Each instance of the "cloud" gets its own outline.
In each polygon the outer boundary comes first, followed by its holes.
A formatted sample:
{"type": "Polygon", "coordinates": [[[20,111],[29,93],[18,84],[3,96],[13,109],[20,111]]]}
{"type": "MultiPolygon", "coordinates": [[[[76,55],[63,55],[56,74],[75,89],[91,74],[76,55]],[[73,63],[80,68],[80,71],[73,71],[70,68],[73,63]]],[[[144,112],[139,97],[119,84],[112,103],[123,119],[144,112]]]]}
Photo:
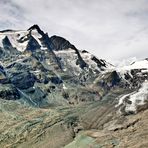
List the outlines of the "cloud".
{"type": "Polygon", "coordinates": [[[56,34],[62,36],[66,38],[72,43],[76,45],[80,49],[84,49],[88,50],[92,53],[101,58],[104,58],[112,61],[117,60],[121,60],[125,58],[134,57],[141,58],[145,58],[147,51],[148,44],[147,40],[148,36],[148,9],[147,0],[82,0],[57,0],[59,1],[51,0],[0,0],[0,29],[14,28],[15,29],[26,29],[34,24],[39,24],[43,30],[47,31],[51,35],[56,34]]]}

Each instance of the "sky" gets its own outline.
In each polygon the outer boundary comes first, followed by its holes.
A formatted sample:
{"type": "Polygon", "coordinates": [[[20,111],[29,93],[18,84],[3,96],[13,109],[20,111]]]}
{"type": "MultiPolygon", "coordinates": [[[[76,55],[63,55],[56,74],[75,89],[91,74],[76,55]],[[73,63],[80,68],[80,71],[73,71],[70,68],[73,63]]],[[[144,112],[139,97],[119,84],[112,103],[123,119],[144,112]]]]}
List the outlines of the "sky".
{"type": "Polygon", "coordinates": [[[91,53],[97,56],[98,58],[102,58],[115,63],[119,61],[123,61],[126,59],[130,60],[141,59],[148,57],[148,0],[0,0],[0,30],[9,29],[16,29],[23,30],[27,29],[34,24],[38,24],[43,31],[48,32],[49,36],[56,35],[62,36],[68,40],[73,44],[80,50],[87,50],[91,53]]]}

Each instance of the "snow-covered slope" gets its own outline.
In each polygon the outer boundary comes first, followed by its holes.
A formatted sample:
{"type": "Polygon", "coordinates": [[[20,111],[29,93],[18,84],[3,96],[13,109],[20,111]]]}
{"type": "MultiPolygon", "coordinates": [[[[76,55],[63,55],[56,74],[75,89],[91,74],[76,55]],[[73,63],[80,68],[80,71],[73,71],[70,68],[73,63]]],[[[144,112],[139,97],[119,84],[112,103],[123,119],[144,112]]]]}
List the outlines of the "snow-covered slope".
{"type": "MultiPolygon", "coordinates": [[[[48,34],[43,32],[37,25],[34,25],[25,31],[12,31],[14,30],[2,31],[0,33],[0,48],[2,49],[5,47],[10,46],[6,44],[8,43],[11,44],[11,48],[15,48],[16,50],[21,52],[22,54],[27,51],[30,50],[34,51],[39,50],[40,50],[40,54],[47,53],[47,50],[51,54],[55,64],[56,66],[56,62],[65,72],[67,68],[73,69],[72,72],[78,75],[85,69],[87,71],[91,70],[95,73],[98,73],[105,70],[111,66],[112,65],[108,63],[104,60],[100,59],[98,59],[94,56],[86,51],[81,51],[79,50],[73,45],[68,41],[62,37],[54,36],[49,37],[48,34]],[[7,38],[7,42],[6,41],[5,42],[3,41],[7,38]]],[[[3,52],[5,52],[4,49],[3,52]]],[[[51,60],[51,55],[50,58],[51,60]]]]}
{"type": "Polygon", "coordinates": [[[127,66],[119,67],[115,68],[115,69],[118,73],[122,79],[123,79],[132,87],[139,87],[144,80],[148,80],[148,61],[147,59],[143,59],[145,60],[136,61],[131,64],[127,66]]]}
{"type": "Polygon", "coordinates": [[[143,59],[145,60],[136,61],[131,64],[130,65],[116,68],[116,70],[118,73],[123,82],[127,85],[130,91],[132,91],[131,93],[124,95],[121,97],[117,98],[119,102],[117,106],[121,106],[120,109],[121,112],[132,113],[132,112],[134,113],[138,112],[141,108],[143,108],[147,107],[148,97],[148,61],[147,59],[143,59]]]}
{"type": "Polygon", "coordinates": [[[12,46],[16,48],[20,51],[24,51],[26,48],[28,41],[29,40],[27,40],[23,42],[19,42],[19,41],[22,37],[26,37],[28,33],[28,31],[7,31],[9,32],[0,33],[0,47],[4,48],[2,47],[4,47],[3,43],[3,39],[6,37],[8,37],[9,41],[11,42],[12,46]]]}
{"type": "Polygon", "coordinates": [[[133,113],[133,112],[135,113],[141,109],[144,108],[146,108],[148,104],[148,81],[146,80],[142,85],[140,89],[129,94],[127,94],[117,99],[119,99],[119,102],[117,106],[115,107],[119,106],[123,106],[120,109],[120,111],[123,111],[127,113],[133,113]]]}
{"type": "Polygon", "coordinates": [[[131,64],[127,66],[122,66],[124,67],[117,68],[117,71],[122,72],[120,71],[124,71],[124,72],[133,70],[138,69],[148,69],[148,61],[146,58],[145,60],[137,61],[136,61],[131,64]]]}

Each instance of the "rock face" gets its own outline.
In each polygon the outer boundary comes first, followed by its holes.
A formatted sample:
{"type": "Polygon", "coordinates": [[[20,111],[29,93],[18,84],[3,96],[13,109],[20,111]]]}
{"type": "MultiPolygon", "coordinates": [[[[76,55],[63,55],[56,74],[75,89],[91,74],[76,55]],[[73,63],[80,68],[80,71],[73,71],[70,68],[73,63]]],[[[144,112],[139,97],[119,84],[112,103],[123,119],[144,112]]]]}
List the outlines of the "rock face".
{"type": "Polygon", "coordinates": [[[20,95],[18,91],[17,92],[17,88],[16,90],[12,85],[2,85],[1,83],[0,88],[0,98],[6,100],[15,100],[20,99],[20,95]]]}
{"type": "Polygon", "coordinates": [[[11,43],[7,36],[2,40],[3,46],[3,47],[5,50],[9,50],[13,48],[11,43]]]}
{"type": "Polygon", "coordinates": [[[3,83],[1,84],[8,82],[8,79],[6,78],[6,74],[3,67],[0,65],[0,83],[3,83]]]}
{"type": "Polygon", "coordinates": [[[103,147],[132,147],[132,142],[134,147],[148,147],[147,138],[147,120],[148,98],[148,59],[137,61],[128,66],[120,67],[116,67],[102,59],[99,59],[85,50],[81,51],[67,40],[58,36],[50,36],[42,31],[38,25],[34,25],[25,31],[20,31],[6,30],[0,32],[0,147],[48,147],[56,148],[65,147],[103,147]],[[130,136],[134,134],[135,138],[139,139],[144,135],[142,143],[136,145],[136,140],[130,136]],[[126,140],[129,135],[130,139],[126,140]]]}
{"type": "Polygon", "coordinates": [[[32,73],[28,72],[23,72],[19,73],[13,73],[13,74],[10,78],[12,84],[16,86],[15,87],[19,88],[20,89],[27,89],[34,86],[35,81],[36,79],[34,75],[32,73]]]}

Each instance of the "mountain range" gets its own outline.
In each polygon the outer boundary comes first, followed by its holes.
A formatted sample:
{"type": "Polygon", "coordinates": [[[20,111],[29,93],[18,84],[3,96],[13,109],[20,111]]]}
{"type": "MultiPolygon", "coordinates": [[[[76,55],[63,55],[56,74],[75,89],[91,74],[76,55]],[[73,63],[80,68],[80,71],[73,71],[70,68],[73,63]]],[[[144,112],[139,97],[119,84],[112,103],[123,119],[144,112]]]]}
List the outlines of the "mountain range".
{"type": "Polygon", "coordinates": [[[148,120],[148,58],[134,62],[127,66],[117,67],[103,59],[99,58],[85,50],[79,50],[65,38],[55,35],[50,37],[48,34],[41,30],[38,25],[34,25],[27,30],[6,30],[0,31],[0,147],[19,147],[24,148],[28,147],[59,148],[63,147],[68,148],[99,148],[126,147],[135,148],[148,147],[148,128],[147,126],[148,120]]]}

